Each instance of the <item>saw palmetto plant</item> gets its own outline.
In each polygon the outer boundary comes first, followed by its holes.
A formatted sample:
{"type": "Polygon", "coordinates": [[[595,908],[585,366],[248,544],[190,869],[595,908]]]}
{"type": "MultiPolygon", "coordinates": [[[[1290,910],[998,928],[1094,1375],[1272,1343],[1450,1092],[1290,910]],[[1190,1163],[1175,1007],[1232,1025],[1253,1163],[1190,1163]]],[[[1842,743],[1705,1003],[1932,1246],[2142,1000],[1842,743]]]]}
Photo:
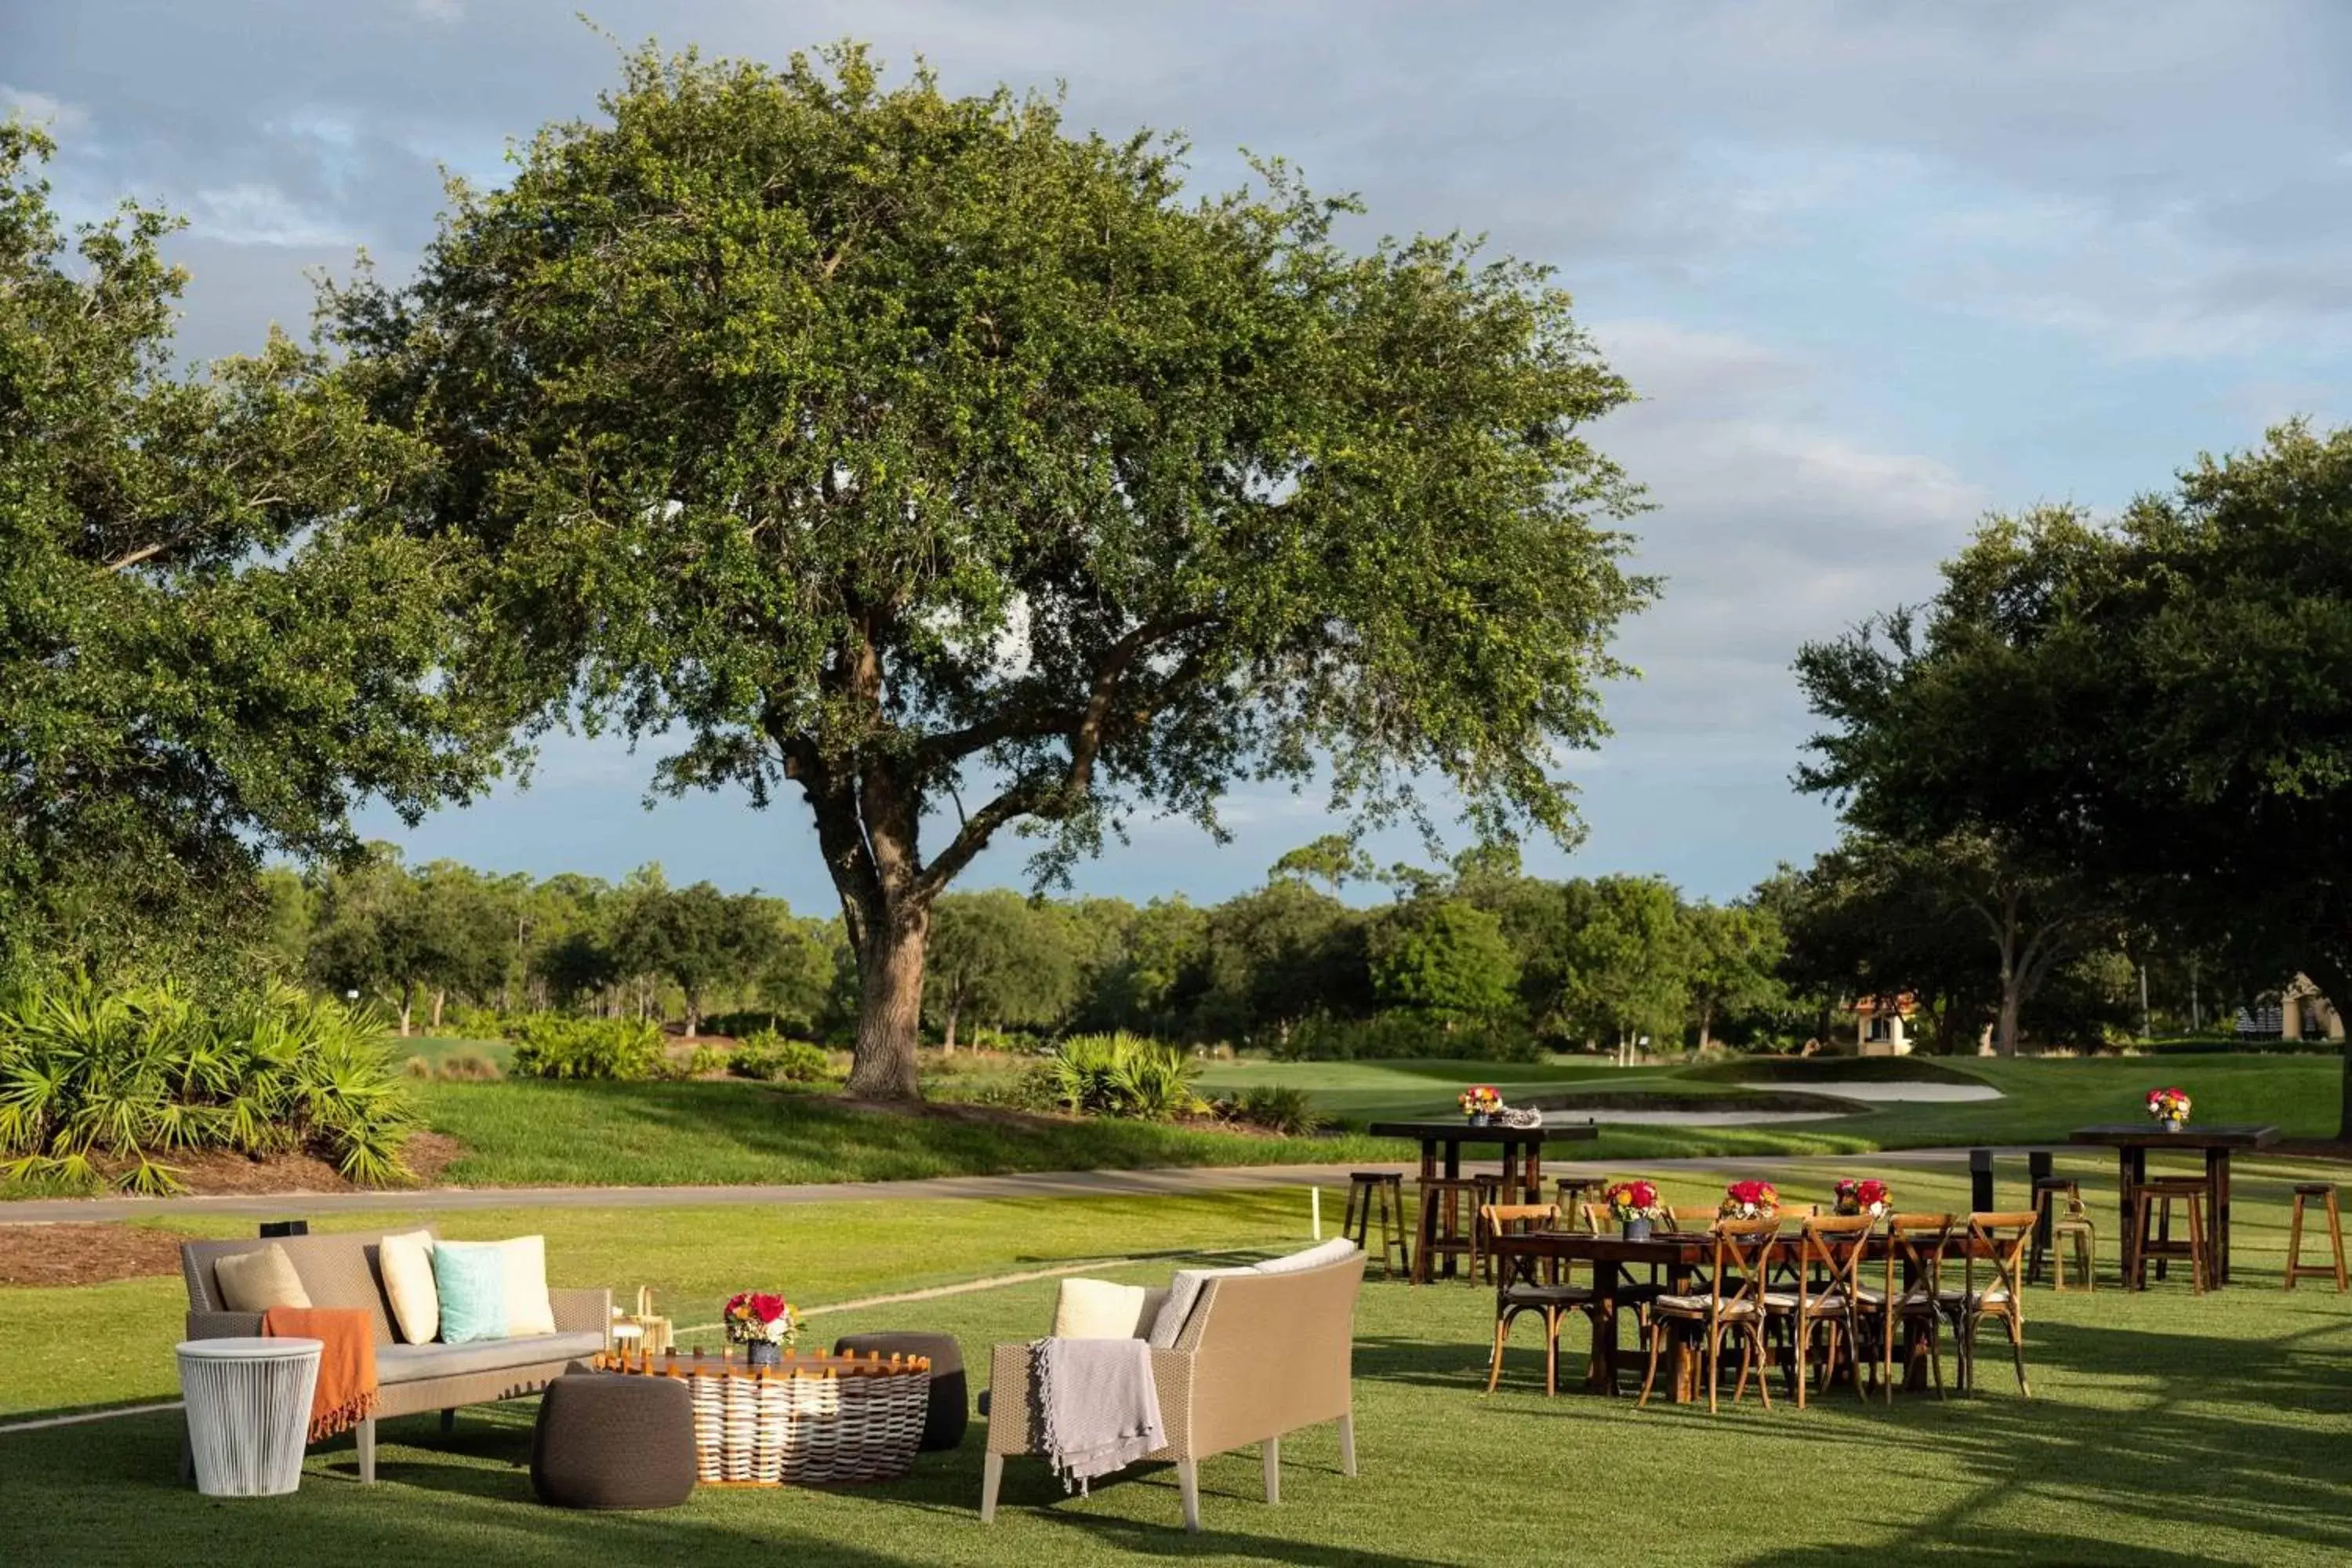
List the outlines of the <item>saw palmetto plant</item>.
{"type": "Polygon", "coordinates": [[[0,1006],[0,1178],[88,1187],[108,1182],[137,1193],[171,1193],[183,1185],[168,1159],[174,1151],[230,1150],[258,1158],[301,1150],[328,1160],[356,1184],[381,1185],[406,1176],[400,1153],[416,1118],[396,1069],[379,1042],[383,1027],[373,1016],[278,985],[216,1005],[203,1005],[167,985],[111,991],[78,978],[29,987],[0,1006]]]}

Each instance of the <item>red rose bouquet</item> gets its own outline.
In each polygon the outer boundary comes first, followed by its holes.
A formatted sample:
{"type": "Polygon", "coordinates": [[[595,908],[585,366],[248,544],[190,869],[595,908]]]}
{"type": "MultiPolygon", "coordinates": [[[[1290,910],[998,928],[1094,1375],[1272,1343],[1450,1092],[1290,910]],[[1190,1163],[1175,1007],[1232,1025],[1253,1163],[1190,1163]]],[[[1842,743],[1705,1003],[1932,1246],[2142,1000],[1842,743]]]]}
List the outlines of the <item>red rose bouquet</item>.
{"type": "Polygon", "coordinates": [[[1718,1212],[1725,1218],[1748,1220],[1772,1217],[1777,1214],[1778,1201],[1777,1191],[1770,1184],[1757,1179],[1729,1183],[1718,1212]]]}
{"type": "Polygon", "coordinates": [[[1891,1207],[1891,1191],[1884,1181],[1874,1178],[1839,1180],[1834,1186],[1834,1206],[1839,1215],[1851,1216],[1867,1215],[1874,1218],[1883,1216],[1891,1207]]]}

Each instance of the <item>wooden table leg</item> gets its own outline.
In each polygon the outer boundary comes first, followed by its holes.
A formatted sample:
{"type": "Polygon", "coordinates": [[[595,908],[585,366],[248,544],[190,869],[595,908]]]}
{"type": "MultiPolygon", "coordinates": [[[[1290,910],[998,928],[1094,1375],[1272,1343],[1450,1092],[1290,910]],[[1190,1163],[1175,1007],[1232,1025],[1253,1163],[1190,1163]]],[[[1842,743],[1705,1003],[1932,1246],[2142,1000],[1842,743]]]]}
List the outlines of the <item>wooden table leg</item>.
{"type": "Polygon", "coordinates": [[[1622,1269],[1615,1261],[1598,1260],[1594,1262],[1595,1295],[1592,1311],[1592,1352],[1588,1363],[1587,1391],[1613,1396],[1617,1392],[1618,1327],[1617,1322],[1617,1293],[1622,1269]]]}
{"type": "Polygon", "coordinates": [[[2210,1216],[2210,1254],[2206,1282],[2208,1289],[2217,1289],[2231,1278],[2231,1152],[2226,1147],[2213,1146],[2207,1149],[2208,1210],[2210,1216]]]}
{"type": "MultiPolygon", "coordinates": [[[[1459,1237],[1463,1214],[1463,1202],[1450,1187],[1446,1187],[1446,1237],[1459,1237]]],[[[1463,1145],[1452,1138],[1446,1138],[1446,1178],[1455,1178],[1463,1173],[1463,1145]]],[[[1437,1263],[1437,1271],[1445,1279],[1454,1279],[1461,1270],[1456,1268],[1456,1253],[1447,1253],[1437,1263]]]]}

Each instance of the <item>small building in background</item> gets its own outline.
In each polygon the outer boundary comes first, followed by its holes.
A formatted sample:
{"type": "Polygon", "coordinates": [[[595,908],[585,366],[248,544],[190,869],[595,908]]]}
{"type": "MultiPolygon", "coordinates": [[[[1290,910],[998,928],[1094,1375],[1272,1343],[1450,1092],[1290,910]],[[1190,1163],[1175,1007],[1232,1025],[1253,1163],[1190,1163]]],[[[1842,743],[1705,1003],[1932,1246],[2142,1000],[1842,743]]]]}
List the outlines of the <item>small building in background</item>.
{"type": "Polygon", "coordinates": [[[1889,996],[1866,996],[1857,1000],[1853,1009],[1856,1018],[1856,1054],[1864,1057],[1898,1057],[1910,1055],[1914,1047],[1907,1024],[1917,1009],[1914,995],[1906,993],[1889,996]]]}

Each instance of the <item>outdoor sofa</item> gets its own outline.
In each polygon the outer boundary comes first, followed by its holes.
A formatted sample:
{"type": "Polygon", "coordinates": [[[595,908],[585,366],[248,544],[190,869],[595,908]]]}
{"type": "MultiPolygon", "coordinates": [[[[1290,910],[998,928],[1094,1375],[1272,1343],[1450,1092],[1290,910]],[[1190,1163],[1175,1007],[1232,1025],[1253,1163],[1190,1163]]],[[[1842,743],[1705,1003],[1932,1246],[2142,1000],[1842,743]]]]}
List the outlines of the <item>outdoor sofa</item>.
{"type": "MultiPolygon", "coordinates": [[[[535,1394],[576,1359],[592,1357],[605,1348],[611,1311],[611,1292],[604,1289],[550,1289],[549,1296],[557,1332],[450,1344],[398,1342],[378,1265],[379,1233],[341,1233],[183,1243],[181,1256],[189,1304],[185,1328],[189,1340],[259,1335],[261,1316],[225,1310],[213,1266],[223,1257],[256,1252],[276,1246],[284,1249],[314,1307],[364,1309],[373,1322],[380,1386],[377,1417],[439,1411],[446,1430],[458,1406],[535,1394]]],[[[374,1480],[376,1417],[361,1422],[355,1432],[361,1481],[374,1480]]]]}
{"type": "MultiPolygon", "coordinates": [[[[1255,1443],[1262,1448],[1266,1501],[1279,1502],[1279,1445],[1282,1435],[1325,1422],[1337,1422],[1343,1475],[1356,1475],[1351,1387],[1353,1312],[1365,1269],[1365,1255],[1354,1250],[1338,1262],[1285,1272],[1231,1272],[1208,1279],[1171,1347],[1150,1352],[1167,1444],[1147,1458],[1176,1464],[1185,1529],[1200,1531],[1198,1461],[1255,1443]]],[[[981,1515],[984,1522],[993,1517],[1005,1458],[1035,1452],[1031,1423],[1032,1350],[1026,1342],[993,1346],[981,1515]]],[[[1154,1291],[1148,1300],[1143,1322],[1151,1323],[1166,1293],[1154,1291]]]]}

